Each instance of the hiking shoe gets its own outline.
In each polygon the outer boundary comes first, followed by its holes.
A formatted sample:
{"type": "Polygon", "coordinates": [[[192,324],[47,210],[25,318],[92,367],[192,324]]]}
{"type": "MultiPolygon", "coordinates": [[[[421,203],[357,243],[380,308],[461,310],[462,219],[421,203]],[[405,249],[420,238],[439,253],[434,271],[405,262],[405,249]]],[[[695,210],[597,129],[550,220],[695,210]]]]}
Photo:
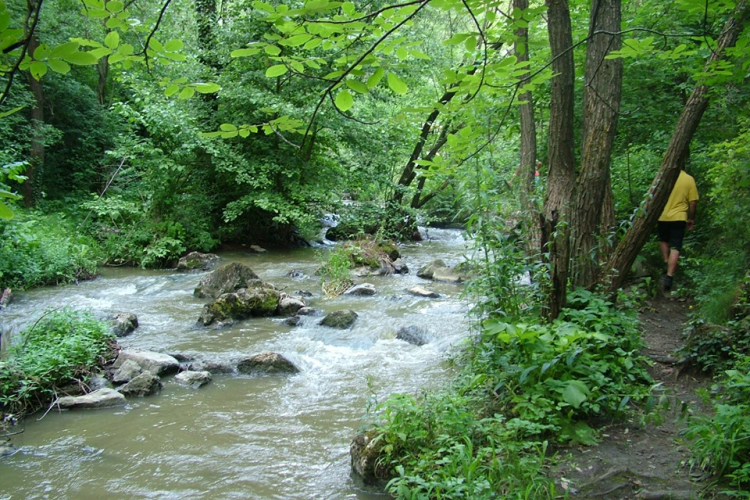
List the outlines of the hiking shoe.
{"type": "Polygon", "coordinates": [[[673,281],[673,277],[665,274],[660,277],[659,283],[659,290],[662,295],[667,299],[670,295],[671,289],[673,281]]]}

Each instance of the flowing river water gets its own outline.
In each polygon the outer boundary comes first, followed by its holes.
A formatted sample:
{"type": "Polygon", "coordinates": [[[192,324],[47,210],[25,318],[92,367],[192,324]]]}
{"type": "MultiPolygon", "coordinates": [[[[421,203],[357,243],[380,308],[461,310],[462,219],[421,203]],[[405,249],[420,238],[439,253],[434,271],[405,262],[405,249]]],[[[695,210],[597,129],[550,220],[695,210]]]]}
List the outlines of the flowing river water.
{"type": "Polygon", "coordinates": [[[461,285],[428,282],[415,276],[418,268],[439,257],[451,266],[461,261],[467,245],[459,231],[430,229],[425,241],[400,248],[409,274],[356,279],[376,285],[376,296],[326,298],[314,273],[324,258],[324,250],[309,248],[259,254],[244,252],[221,252],[219,266],[235,261],[248,265],[265,281],[291,292],[302,290],[313,292],[309,305],[325,313],[341,309],[353,309],[360,315],[351,330],[337,330],[317,325],[321,317],[304,317],[300,326],[288,326],[279,318],[253,318],[222,329],[198,327],[196,322],[205,301],[192,295],[203,274],[104,268],[98,279],[69,286],[45,288],[20,294],[0,316],[0,329],[16,331],[47,309],[70,306],[108,316],[120,311],[137,314],[141,326],[119,342],[125,348],[179,353],[210,361],[231,361],[264,351],[280,352],[299,366],[302,372],[288,377],[261,377],[235,374],[215,375],[212,382],[197,390],[183,387],[167,376],[160,394],[129,400],[125,408],[56,412],[31,416],[20,425],[24,432],[11,438],[18,452],[0,459],[0,500],[47,499],[115,500],[120,499],[383,499],[383,495],[358,485],[350,471],[349,443],[362,424],[369,405],[395,392],[416,393],[447,380],[450,349],[469,334],[468,306],[460,297],[461,285]],[[417,325],[428,332],[429,343],[417,347],[394,338],[399,327],[417,325]],[[442,294],[438,299],[417,298],[405,292],[417,284],[442,294]],[[289,271],[302,271],[302,277],[292,278],[289,271]]]}

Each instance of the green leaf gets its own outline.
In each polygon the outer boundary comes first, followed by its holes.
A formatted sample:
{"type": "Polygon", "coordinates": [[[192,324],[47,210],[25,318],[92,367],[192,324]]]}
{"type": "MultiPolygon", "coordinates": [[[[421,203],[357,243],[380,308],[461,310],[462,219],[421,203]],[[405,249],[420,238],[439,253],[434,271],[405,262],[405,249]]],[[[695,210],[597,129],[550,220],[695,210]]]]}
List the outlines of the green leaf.
{"type": "Polygon", "coordinates": [[[197,92],[204,94],[208,94],[218,92],[221,88],[219,84],[213,83],[205,83],[199,82],[201,83],[194,83],[193,86],[197,92]]]}
{"type": "Polygon", "coordinates": [[[233,58],[247,57],[255,55],[261,52],[261,49],[255,48],[245,48],[241,49],[237,49],[231,52],[230,55],[233,58]]]}
{"type": "Polygon", "coordinates": [[[335,99],[336,106],[340,111],[344,112],[348,110],[353,106],[354,102],[352,94],[346,89],[338,93],[335,99]]]}
{"type": "Polygon", "coordinates": [[[97,9],[104,9],[104,1],[100,0],[83,0],[84,5],[90,8],[97,9]]]}
{"type": "Polygon", "coordinates": [[[363,94],[369,93],[369,89],[367,85],[357,80],[351,79],[347,79],[345,83],[348,87],[356,92],[363,94]]]}
{"type": "Polygon", "coordinates": [[[57,73],[63,74],[67,74],[71,69],[69,64],[59,59],[49,59],[48,64],[50,68],[57,73]]]}
{"type": "Polygon", "coordinates": [[[173,95],[179,91],[179,86],[175,84],[172,84],[167,87],[164,92],[165,96],[169,97],[173,95]]]}
{"type": "Polygon", "coordinates": [[[80,44],[74,41],[72,41],[53,47],[49,57],[61,57],[72,54],[79,48],[80,44]]]}
{"type": "Polygon", "coordinates": [[[305,50],[311,50],[320,46],[323,41],[321,38],[314,38],[305,43],[305,44],[303,48],[305,50]]]}
{"type": "Polygon", "coordinates": [[[583,382],[575,380],[571,380],[562,392],[563,400],[575,408],[577,408],[587,399],[590,392],[587,386],[583,382]]]}
{"type": "Polygon", "coordinates": [[[97,64],[98,60],[94,55],[89,52],[84,52],[78,51],[69,55],[61,58],[70,64],[83,66],[86,65],[93,65],[97,64]]]}
{"type": "Polygon", "coordinates": [[[312,39],[312,35],[306,33],[296,35],[284,40],[280,41],[279,43],[286,46],[293,47],[302,45],[306,43],[312,39]]]}
{"type": "Polygon", "coordinates": [[[283,75],[288,72],[288,68],[283,64],[278,64],[280,65],[276,65],[269,67],[266,71],[266,77],[271,78],[277,77],[283,75]]]}
{"type": "Polygon", "coordinates": [[[164,46],[165,50],[171,52],[182,50],[184,46],[184,42],[180,39],[170,39],[164,46]]]}
{"type": "Polygon", "coordinates": [[[408,88],[405,82],[398,77],[395,73],[388,73],[387,77],[387,81],[390,88],[396,93],[402,95],[408,93],[408,88]]]}
{"type": "Polygon", "coordinates": [[[109,12],[116,13],[122,12],[124,10],[124,6],[122,2],[115,0],[107,2],[106,7],[106,8],[109,12]]]}
{"type": "Polygon", "coordinates": [[[264,51],[269,55],[273,56],[277,56],[281,54],[281,50],[279,47],[270,44],[265,46],[264,51]]]}
{"type": "Polygon", "coordinates": [[[11,20],[10,15],[6,12],[4,11],[0,13],[0,32],[4,31],[10,26],[10,22],[11,20]]]}
{"type": "Polygon", "coordinates": [[[120,41],[120,37],[118,31],[112,31],[105,37],[104,42],[106,46],[113,50],[118,47],[120,41]]]}
{"type": "Polygon", "coordinates": [[[0,113],[0,118],[3,118],[11,115],[21,110],[25,106],[21,106],[4,112],[0,113]]]}
{"type": "Polygon", "coordinates": [[[377,86],[385,75],[385,71],[382,67],[378,67],[374,73],[368,79],[366,83],[367,87],[371,89],[377,86]]]}
{"type": "Polygon", "coordinates": [[[224,123],[220,125],[220,130],[226,132],[236,131],[237,129],[238,128],[234,125],[229,123],[224,123]]]}
{"type": "Polygon", "coordinates": [[[13,211],[12,210],[9,206],[2,202],[0,202],[0,218],[5,219],[12,219],[14,215],[13,211]]]}
{"type": "Polygon", "coordinates": [[[47,72],[47,65],[43,62],[37,61],[33,61],[30,66],[29,69],[32,75],[36,80],[40,80],[47,72]]]}
{"type": "Polygon", "coordinates": [[[196,90],[192,87],[186,87],[184,88],[183,88],[178,97],[181,99],[188,99],[194,96],[196,90]]]}
{"type": "Polygon", "coordinates": [[[40,44],[35,50],[33,55],[34,59],[40,61],[46,59],[51,53],[50,48],[45,44],[40,44]]]}

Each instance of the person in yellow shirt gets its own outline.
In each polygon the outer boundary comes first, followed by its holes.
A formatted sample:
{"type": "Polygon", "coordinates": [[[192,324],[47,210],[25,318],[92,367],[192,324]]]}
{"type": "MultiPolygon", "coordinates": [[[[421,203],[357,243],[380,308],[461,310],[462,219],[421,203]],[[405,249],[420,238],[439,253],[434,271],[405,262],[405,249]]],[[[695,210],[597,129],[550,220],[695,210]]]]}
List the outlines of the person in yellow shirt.
{"type": "Polygon", "coordinates": [[[676,272],[685,232],[694,228],[697,202],[699,198],[695,181],[693,177],[686,173],[684,167],[681,171],[662,214],[658,221],[658,231],[662,256],[667,267],[666,274],[661,276],[659,284],[661,292],[666,295],[671,291],[673,277],[676,272]]]}

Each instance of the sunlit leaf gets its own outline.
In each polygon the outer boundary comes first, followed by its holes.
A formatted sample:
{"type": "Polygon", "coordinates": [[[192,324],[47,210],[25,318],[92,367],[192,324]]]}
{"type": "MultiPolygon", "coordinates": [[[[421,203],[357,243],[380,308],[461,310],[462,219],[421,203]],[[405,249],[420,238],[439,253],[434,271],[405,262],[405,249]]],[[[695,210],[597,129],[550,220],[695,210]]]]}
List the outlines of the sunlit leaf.
{"type": "Polygon", "coordinates": [[[106,7],[106,8],[109,12],[116,13],[122,12],[124,10],[124,6],[122,2],[120,1],[115,0],[107,2],[106,7]]]}
{"type": "Polygon", "coordinates": [[[12,219],[14,215],[13,211],[12,210],[9,206],[2,202],[0,202],[0,218],[5,219],[12,219]]]}
{"type": "Polygon", "coordinates": [[[385,71],[382,67],[378,67],[374,73],[368,79],[366,83],[367,87],[371,89],[377,86],[385,75],[385,71]]]}
{"type": "Polygon", "coordinates": [[[57,73],[63,74],[67,74],[71,69],[69,64],[59,59],[48,59],[48,64],[51,69],[57,73]]]}
{"type": "Polygon", "coordinates": [[[281,41],[280,44],[285,46],[294,47],[302,45],[306,43],[312,39],[312,35],[306,33],[296,35],[289,38],[281,41]]]}
{"type": "Polygon", "coordinates": [[[183,88],[178,97],[181,99],[188,99],[194,96],[195,92],[195,89],[191,87],[186,87],[184,88],[183,88]]]}
{"type": "Polygon", "coordinates": [[[237,49],[231,52],[230,55],[233,58],[247,57],[255,55],[261,52],[261,49],[255,48],[245,48],[241,49],[237,49]]]}
{"type": "Polygon", "coordinates": [[[354,100],[352,94],[347,90],[343,90],[338,93],[335,99],[335,103],[337,108],[341,111],[346,111],[350,109],[354,104],[354,100]]]}
{"type": "Polygon", "coordinates": [[[180,88],[177,84],[172,84],[167,87],[164,92],[167,97],[171,96],[178,92],[180,88]]]}
{"type": "Polygon", "coordinates": [[[49,57],[62,57],[73,53],[79,48],[80,44],[74,41],[72,41],[53,47],[49,57]]]}
{"type": "Polygon", "coordinates": [[[118,47],[120,40],[120,36],[117,31],[113,31],[108,33],[104,40],[105,45],[111,49],[115,49],[118,47]]]}
{"type": "Polygon", "coordinates": [[[408,93],[408,87],[405,82],[398,77],[395,73],[388,73],[387,77],[387,81],[390,88],[396,93],[402,95],[408,93]]]}
{"type": "Polygon", "coordinates": [[[277,56],[281,54],[281,50],[278,46],[272,45],[271,46],[270,44],[265,46],[264,51],[269,55],[273,56],[277,56]]]}
{"type": "Polygon", "coordinates": [[[33,61],[30,66],[29,69],[33,77],[37,80],[41,79],[47,72],[48,68],[44,62],[37,61],[33,61]]]}
{"type": "Polygon", "coordinates": [[[345,83],[348,87],[356,92],[363,94],[369,93],[369,89],[367,85],[357,80],[351,79],[347,79],[345,83]]]}
{"type": "Polygon", "coordinates": [[[95,65],[98,61],[96,57],[90,52],[84,52],[78,51],[61,58],[70,64],[79,65],[95,65]]]}
{"type": "Polygon", "coordinates": [[[266,71],[266,77],[271,78],[277,77],[283,75],[288,72],[288,68],[283,64],[278,64],[280,65],[276,65],[269,67],[266,71]]]}
{"type": "Polygon", "coordinates": [[[218,92],[221,88],[219,84],[215,83],[205,83],[201,82],[199,83],[194,83],[193,86],[197,92],[204,94],[208,94],[218,92]]]}
{"type": "Polygon", "coordinates": [[[170,39],[164,46],[165,50],[172,52],[178,51],[183,49],[184,45],[184,42],[180,39],[170,39]]]}

